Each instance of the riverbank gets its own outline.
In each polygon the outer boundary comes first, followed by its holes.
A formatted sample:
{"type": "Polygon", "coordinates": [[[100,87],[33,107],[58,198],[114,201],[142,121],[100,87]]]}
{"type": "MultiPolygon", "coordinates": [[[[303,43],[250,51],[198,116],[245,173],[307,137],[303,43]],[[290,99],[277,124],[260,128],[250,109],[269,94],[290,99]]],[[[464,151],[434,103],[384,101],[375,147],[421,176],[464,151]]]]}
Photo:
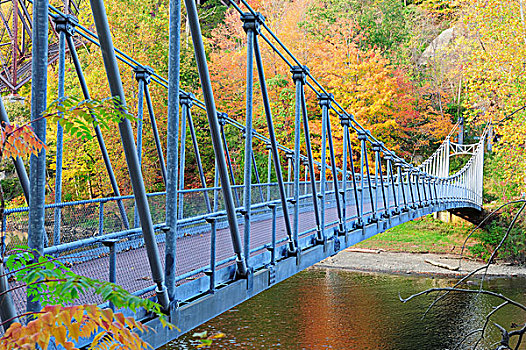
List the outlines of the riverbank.
{"type": "MultiPolygon", "coordinates": [[[[397,274],[404,275],[415,275],[449,277],[459,277],[464,276],[470,272],[484,265],[481,261],[463,258],[459,268],[460,255],[452,254],[422,253],[412,253],[387,251],[379,249],[359,249],[349,248],[332,257],[328,258],[314,266],[314,268],[323,268],[340,269],[363,272],[397,274]]],[[[488,277],[526,277],[526,267],[509,265],[504,263],[498,263],[489,267],[487,274],[488,277]]]]}

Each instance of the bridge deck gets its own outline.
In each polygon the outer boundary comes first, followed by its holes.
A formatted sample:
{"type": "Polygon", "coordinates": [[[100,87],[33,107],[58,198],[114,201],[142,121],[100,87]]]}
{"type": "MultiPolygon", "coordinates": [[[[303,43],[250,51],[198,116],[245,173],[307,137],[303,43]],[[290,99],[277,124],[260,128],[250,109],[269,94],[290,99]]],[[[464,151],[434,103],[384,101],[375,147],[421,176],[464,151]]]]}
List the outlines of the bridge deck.
{"type": "MultiPolygon", "coordinates": [[[[241,284],[233,277],[235,272],[234,257],[229,228],[224,220],[218,220],[218,227],[216,238],[216,277],[215,292],[211,292],[209,283],[210,279],[203,271],[209,267],[210,261],[211,232],[209,224],[203,223],[200,232],[192,228],[193,234],[185,234],[186,230],[181,228],[180,236],[177,240],[177,254],[178,296],[184,306],[173,312],[185,314],[185,310],[191,314],[184,319],[174,315],[174,320],[183,333],[257,293],[346,247],[368,238],[391,227],[428,213],[456,206],[477,207],[471,203],[456,203],[427,205],[418,209],[416,203],[409,202],[408,205],[416,205],[413,210],[382,219],[359,229],[354,229],[353,224],[358,214],[355,204],[347,205],[345,209],[347,235],[339,237],[335,236],[332,228],[337,226],[338,214],[333,193],[327,196],[324,214],[326,245],[317,244],[314,239],[316,223],[310,196],[302,200],[299,216],[299,246],[302,250],[300,257],[287,257],[286,246],[287,233],[281,209],[276,211],[276,263],[272,264],[270,253],[267,248],[271,246],[272,238],[273,218],[269,209],[254,213],[250,234],[251,261],[250,266],[266,276],[255,286],[247,287],[247,282],[241,284]],[[199,307],[199,296],[205,296],[206,300],[218,296],[221,300],[218,305],[208,308],[206,312],[196,311],[193,307],[199,307]],[[237,291],[220,296],[216,291],[234,287],[237,291]],[[240,291],[244,291],[243,296],[239,296],[240,291]]],[[[122,237],[117,246],[116,265],[116,283],[128,290],[144,296],[153,295],[152,281],[146,252],[140,234],[122,237]]],[[[79,274],[102,280],[108,280],[109,260],[108,249],[99,244],[91,244],[92,250],[87,249],[80,252],[76,249],[60,256],[65,260],[73,263],[72,270],[79,274]]],[[[362,219],[367,223],[373,212],[370,197],[364,195],[362,219]]],[[[381,193],[373,192],[373,202],[376,206],[376,215],[380,216],[385,210],[381,193]]],[[[19,312],[25,310],[25,291],[21,289],[13,296],[19,312]]],[[[82,303],[102,303],[101,299],[94,295],[84,295],[77,302],[82,303]]],[[[163,338],[163,342],[155,338],[149,339],[152,345],[159,346],[178,335],[174,334],[163,338]]],[[[164,255],[164,234],[157,235],[160,252],[164,255]]],[[[395,200],[391,195],[388,205],[390,213],[395,207],[395,200]]],[[[397,204],[404,203],[402,193],[398,192],[397,204]]],[[[240,232],[244,230],[243,217],[239,215],[240,232]]],[[[355,198],[350,195],[346,203],[355,203],[355,198]]],[[[291,212],[290,217],[292,224],[295,220],[291,212]]],[[[393,191],[387,185],[386,190],[393,191]]],[[[409,195],[409,190],[406,186],[405,190],[409,195]]],[[[413,188],[415,194],[417,189],[413,188]]]]}

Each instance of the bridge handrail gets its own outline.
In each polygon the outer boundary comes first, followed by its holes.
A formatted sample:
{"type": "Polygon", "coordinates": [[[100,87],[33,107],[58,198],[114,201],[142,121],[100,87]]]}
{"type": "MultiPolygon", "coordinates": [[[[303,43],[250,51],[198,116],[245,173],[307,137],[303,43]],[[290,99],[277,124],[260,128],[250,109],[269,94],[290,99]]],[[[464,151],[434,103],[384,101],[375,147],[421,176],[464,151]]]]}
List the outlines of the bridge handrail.
{"type": "MultiPolygon", "coordinates": [[[[351,119],[351,126],[354,130],[366,133],[366,141],[371,144],[378,144],[384,154],[392,156],[394,160],[400,162],[403,168],[410,169],[414,169],[423,175],[442,180],[452,179],[459,176],[463,173],[463,168],[456,174],[444,177],[425,172],[422,165],[430,163],[441,149],[458,127],[459,123],[455,124],[446,139],[431,157],[430,157],[419,166],[415,166],[397,155],[376,138],[355,119],[353,114],[347,112],[336,100],[332,99],[331,109],[341,117],[343,115],[351,119]]],[[[301,63],[269,27],[264,21],[260,24],[291,58],[295,63],[301,66],[301,63]]],[[[99,47],[97,35],[81,24],[77,24],[74,29],[77,33],[99,47]]],[[[147,67],[115,47],[116,56],[120,61],[132,68],[139,66],[143,68],[147,67]]],[[[307,80],[306,85],[318,96],[322,93],[329,93],[315,78],[310,72],[306,72],[312,83],[307,80]],[[311,84],[313,83],[323,92],[320,92],[311,84]]],[[[281,58],[291,67],[293,66],[291,63],[266,36],[261,33],[260,35],[281,58]]],[[[190,98],[194,104],[205,111],[205,106],[203,102],[191,94],[181,89],[181,94],[190,98]]],[[[168,81],[163,77],[154,71],[152,74],[152,80],[161,85],[167,88],[168,81]]],[[[228,123],[243,131],[244,126],[235,120],[218,112],[219,115],[223,115],[228,123]]],[[[49,4],[49,7],[55,14],[50,13],[50,16],[66,16],[61,11],[49,4]]],[[[255,130],[253,130],[254,137],[268,143],[269,139],[255,130]]],[[[257,15],[256,11],[244,0],[239,1],[253,14],[257,15]]],[[[285,152],[293,152],[293,150],[278,143],[278,148],[285,152]]],[[[233,7],[241,14],[244,12],[240,8],[234,1],[229,0],[233,7]]],[[[307,156],[300,154],[300,158],[303,160],[307,159],[307,156]]],[[[315,161],[313,162],[321,167],[321,162],[315,161]]],[[[341,168],[336,168],[339,173],[343,172],[341,168]]],[[[324,165],[329,168],[327,163],[324,165]]],[[[346,172],[349,176],[350,171],[346,172]]]]}
{"type": "MultiPolygon", "coordinates": [[[[380,146],[383,152],[390,155],[407,167],[414,169],[414,166],[395,154],[394,152],[390,150],[380,141],[376,138],[366,129],[359,123],[355,119],[352,113],[348,113],[336,100],[332,99],[331,109],[337,113],[341,117],[342,114],[350,118],[354,130],[364,132],[367,136],[367,140],[372,144],[374,143],[380,146]],[[338,107],[338,111],[333,105],[333,104],[338,107]]],[[[300,60],[296,58],[286,46],[269,27],[263,20],[260,24],[272,37],[292,60],[299,66],[303,66],[300,60]]],[[[460,176],[466,171],[467,167],[463,168],[456,173],[449,176],[442,177],[427,173],[420,167],[416,167],[417,171],[437,180],[445,180],[458,178],[460,176]]],[[[275,45],[272,45],[270,41],[261,33],[260,35],[270,46],[285,62],[289,67],[293,66],[290,61],[286,59],[283,53],[279,52],[275,45]]],[[[328,94],[328,92],[315,78],[309,70],[306,74],[319,88],[323,93],[328,94]]],[[[247,8],[249,12],[257,18],[258,14],[250,5],[246,0],[240,0],[241,3],[247,8]]],[[[445,140],[449,140],[459,126],[459,122],[457,122],[449,133],[445,140]]],[[[230,4],[237,10],[240,15],[244,13],[234,0],[229,0],[230,4]]],[[[306,85],[319,96],[321,93],[317,91],[315,87],[307,81],[306,85]]],[[[433,156],[427,161],[431,162],[433,156]]],[[[438,149],[435,154],[440,151],[438,149]]]]}

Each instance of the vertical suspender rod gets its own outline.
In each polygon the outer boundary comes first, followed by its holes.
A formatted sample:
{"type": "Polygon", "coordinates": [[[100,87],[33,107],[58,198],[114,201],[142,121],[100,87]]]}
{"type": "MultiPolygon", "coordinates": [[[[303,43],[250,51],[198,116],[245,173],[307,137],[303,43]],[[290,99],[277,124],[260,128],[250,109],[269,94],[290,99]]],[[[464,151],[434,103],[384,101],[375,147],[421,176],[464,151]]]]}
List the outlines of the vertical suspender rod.
{"type": "MultiPolygon", "coordinates": [[[[143,180],[141,169],[137,155],[133,132],[130,121],[125,118],[119,122],[119,129],[126,159],[136,204],[141,224],[144,239],[153,279],[157,286],[156,291],[158,302],[163,308],[167,309],[169,305],[168,295],[164,283],[164,274],[160,259],[159,250],[155,238],[155,233],[149,207],[143,180]]],[[[93,15],[101,47],[102,54],[109,84],[112,95],[119,98],[120,108],[125,109],[126,103],[119,70],[117,63],[113,44],[105,10],[103,0],[90,0],[93,15]]]]}
{"type": "Polygon", "coordinates": [[[224,151],[221,139],[220,125],[218,120],[206,57],[195,1],[191,0],[185,0],[189,25],[194,47],[204,100],[206,108],[215,155],[217,162],[225,206],[229,225],[233,248],[236,258],[237,271],[240,276],[247,276],[247,267],[243,256],[241,239],[230,182],[228,175],[228,170],[224,155],[224,151]]]}

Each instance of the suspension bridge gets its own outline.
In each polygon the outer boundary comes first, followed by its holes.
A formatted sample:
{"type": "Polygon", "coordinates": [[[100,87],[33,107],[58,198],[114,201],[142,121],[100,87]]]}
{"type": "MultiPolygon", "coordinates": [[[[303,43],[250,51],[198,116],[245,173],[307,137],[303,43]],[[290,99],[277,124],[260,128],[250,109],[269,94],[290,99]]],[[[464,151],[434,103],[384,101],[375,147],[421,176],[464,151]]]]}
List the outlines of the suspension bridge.
{"type": "MultiPolygon", "coordinates": [[[[96,34],[77,20],[73,11],[62,12],[44,0],[12,1],[31,11],[12,10],[24,19],[24,36],[30,34],[32,42],[31,69],[33,127],[38,137],[46,141],[46,121],[38,118],[47,107],[47,69],[51,55],[58,66],[58,98],[63,98],[66,74],[74,74],[86,100],[91,96],[77,52],[80,43],[90,43],[100,47],[107,77],[104,81],[125,109],[126,99],[121,80],[122,70],[133,70],[139,97],[136,139],[129,119],[123,119],[118,126],[134,196],[121,196],[101,129],[93,126],[114,196],[98,199],[68,202],[61,198],[63,139],[61,127],[57,135],[55,203],[45,205],[46,153],[31,158],[29,177],[21,160],[15,160],[15,167],[30,206],[6,210],[2,228],[4,235],[17,231],[28,232],[27,244],[42,253],[56,256],[71,265],[73,272],[119,284],[137,296],[154,299],[164,307],[179,330],[163,329],[159,321],[140,311],[134,316],[156,330],[143,336],[154,347],[158,347],[296,273],[350,246],[397,225],[434,212],[462,208],[481,209],[484,151],[490,125],[486,127],[475,144],[467,145],[455,142],[459,127],[458,123],[431,157],[418,166],[407,163],[361,126],[317,80],[309,70],[280,40],[266,23],[263,15],[254,11],[245,0],[229,3],[240,13],[240,23],[247,35],[246,105],[244,125],[216,109],[195,2],[186,0],[188,22],[194,46],[204,101],[179,88],[180,24],[180,2],[170,1],[169,77],[164,77],[113,46],[103,0],[90,0],[96,34]],[[289,66],[295,89],[295,118],[294,149],[287,148],[277,136],[267,88],[260,45],[267,45],[289,66]],[[142,144],[144,101],[150,119],[157,157],[165,188],[163,192],[147,194],[141,169],[141,153],[146,146],[142,144]],[[202,159],[193,116],[196,109],[205,111],[215,156],[215,174],[213,183],[207,182],[202,164],[213,160],[202,159]],[[321,160],[314,158],[307,105],[306,89],[314,92],[322,117],[321,160]],[[149,88],[152,83],[165,88],[168,102],[166,145],[161,142],[149,88]],[[226,129],[235,130],[244,141],[243,182],[237,184],[233,171],[234,164],[225,133],[226,129]],[[264,108],[265,132],[255,131],[253,123],[254,71],[257,75],[264,108]],[[184,185],[184,173],[189,165],[186,157],[191,151],[194,155],[201,187],[189,189],[184,185]],[[453,174],[450,170],[450,158],[460,154],[470,156],[464,166],[453,174]],[[334,145],[333,132],[337,127],[343,131],[342,145],[334,145]],[[75,70],[66,73],[65,65],[66,55],[72,60],[75,70]],[[58,42],[49,44],[49,25],[58,42]],[[351,142],[354,133],[359,141],[357,146],[351,142]],[[258,164],[256,159],[266,159],[266,164],[258,164]],[[331,116],[338,116],[339,124],[335,124],[331,116]]],[[[27,301],[22,288],[2,300],[2,317],[33,310],[35,306],[27,301]]],[[[15,88],[18,83],[12,69],[3,71],[4,88],[15,88]]],[[[84,295],[78,303],[102,303],[96,296],[84,295]]],[[[8,123],[9,118],[3,105],[0,111],[2,121],[8,123]]]]}

